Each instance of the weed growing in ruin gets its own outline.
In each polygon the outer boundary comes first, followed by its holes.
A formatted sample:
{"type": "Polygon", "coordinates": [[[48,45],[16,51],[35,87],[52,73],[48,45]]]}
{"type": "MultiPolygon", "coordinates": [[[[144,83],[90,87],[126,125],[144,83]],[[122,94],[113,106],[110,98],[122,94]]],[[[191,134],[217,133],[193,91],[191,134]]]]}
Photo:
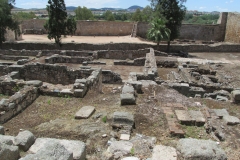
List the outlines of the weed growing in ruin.
{"type": "Polygon", "coordinates": [[[50,105],[51,104],[51,100],[49,100],[46,102],[50,105]]]}
{"type": "Polygon", "coordinates": [[[107,119],[107,116],[103,116],[105,117],[102,117],[102,122],[106,123],[107,119]]]}
{"type": "Polygon", "coordinates": [[[134,156],[135,152],[133,147],[130,152],[131,155],[134,156]]]}

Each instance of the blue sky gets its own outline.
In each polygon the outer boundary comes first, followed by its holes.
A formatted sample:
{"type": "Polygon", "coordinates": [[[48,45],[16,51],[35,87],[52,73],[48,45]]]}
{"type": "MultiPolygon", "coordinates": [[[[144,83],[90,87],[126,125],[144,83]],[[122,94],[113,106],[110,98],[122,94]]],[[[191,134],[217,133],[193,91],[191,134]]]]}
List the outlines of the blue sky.
{"type": "MultiPolygon", "coordinates": [[[[240,12],[240,0],[187,0],[187,3],[185,3],[185,7],[186,6],[188,10],[211,11],[218,11],[233,12],[235,11],[240,12]]],[[[133,5],[138,5],[144,7],[150,4],[151,3],[147,0],[87,0],[81,1],[83,0],[65,0],[66,6],[85,6],[89,8],[97,8],[108,7],[123,8],[127,8],[133,5]]],[[[16,0],[16,7],[23,8],[45,8],[47,4],[48,0],[16,0]]]]}

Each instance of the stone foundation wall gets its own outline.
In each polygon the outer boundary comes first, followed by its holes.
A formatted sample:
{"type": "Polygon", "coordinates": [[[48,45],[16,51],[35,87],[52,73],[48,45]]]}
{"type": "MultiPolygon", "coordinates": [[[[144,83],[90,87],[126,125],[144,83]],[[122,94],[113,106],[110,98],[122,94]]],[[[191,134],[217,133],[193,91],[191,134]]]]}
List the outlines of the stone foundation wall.
{"type": "Polygon", "coordinates": [[[145,76],[149,77],[151,80],[155,80],[153,79],[158,76],[157,67],[156,60],[154,52],[154,51],[151,47],[150,51],[151,52],[146,54],[146,59],[143,72],[145,76]]]}
{"type": "Polygon", "coordinates": [[[128,50],[109,50],[99,51],[97,52],[98,56],[98,58],[114,59],[118,59],[123,60],[130,59],[132,60],[136,58],[145,57],[146,53],[149,53],[149,48],[147,48],[145,49],[128,50]]]}
{"type": "Polygon", "coordinates": [[[65,85],[72,84],[74,83],[76,79],[86,78],[90,76],[93,70],[89,69],[82,69],[76,70],[67,68],[67,66],[54,65],[50,64],[43,64],[38,63],[34,64],[28,64],[24,66],[20,73],[21,78],[25,80],[41,80],[41,81],[50,83],[55,84],[61,84],[65,85]]]}
{"type": "MultiPolygon", "coordinates": [[[[98,44],[70,43],[64,43],[61,49],[64,50],[78,50],[95,51],[100,50],[120,50],[124,51],[131,50],[135,50],[149,48],[153,48],[157,50],[157,46],[156,45],[146,44],[138,44],[125,43],[103,44],[98,44]]],[[[240,48],[240,44],[216,44],[212,45],[204,44],[171,44],[170,48],[171,52],[177,51],[190,52],[239,52],[240,48]]],[[[53,52],[52,50],[59,49],[54,44],[46,43],[4,43],[2,46],[4,50],[14,49],[15,50],[24,50],[22,49],[31,50],[51,50],[51,52],[53,52]]],[[[166,51],[167,49],[167,45],[163,44],[162,44],[158,47],[161,48],[161,51],[166,51]]],[[[105,53],[102,55],[105,55],[106,51],[105,53]]],[[[140,54],[139,57],[141,57],[140,54]]]]}
{"type": "Polygon", "coordinates": [[[56,54],[50,57],[45,58],[45,63],[53,64],[58,63],[69,63],[82,64],[83,62],[92,61],[93,59],[93,57],[84,57],[74,56],[75,57],[68,56],[64,56],[56,54]]]}
{"type": "Polygon", "coordinates": [[[122,82],[121,76],[120,75],[116,73],[111,71],[112,70],[102,70],[102,81],[103,83],[114,84],[121,84],[122,82]]]}
{"type": "Polygon", "coordinates": [[[32,104],[39,95],[38,88],[32,86],[28,86],[26,87],[25,87],[18,92],[17,92],[12,96],[8,99],[5,99],[0,102],[2,102],[0,108],[1,113],[0,114],[0,122],[1,124],[5,122],[22,111],[31,104],[32,104]]]}

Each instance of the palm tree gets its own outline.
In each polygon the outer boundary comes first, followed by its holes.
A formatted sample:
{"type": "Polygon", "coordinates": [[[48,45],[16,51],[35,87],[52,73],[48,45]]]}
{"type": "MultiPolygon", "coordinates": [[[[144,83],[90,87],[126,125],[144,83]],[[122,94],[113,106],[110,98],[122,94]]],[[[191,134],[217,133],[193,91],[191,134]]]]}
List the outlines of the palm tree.
{"type": "Polygon", "coordinates": [[[168,40],[170,36],[171,31],[167,28],[166,29],[165,22],[165,21],[161,19],[155,19],[150,23],[151,27],[148,31],[147,36],[148,39],[157,42],[157,48],[159,48],[159,44],[161,40],[168,40]]]}

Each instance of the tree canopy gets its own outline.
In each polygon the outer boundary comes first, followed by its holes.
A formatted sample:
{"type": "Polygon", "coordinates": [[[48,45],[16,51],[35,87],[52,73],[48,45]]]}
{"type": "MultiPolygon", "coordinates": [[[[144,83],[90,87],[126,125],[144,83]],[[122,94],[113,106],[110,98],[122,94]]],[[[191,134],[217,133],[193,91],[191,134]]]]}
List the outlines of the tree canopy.
{"type": "Polygon", "coordinates": [[[103,16],[105,20],[110,21],[115,21],[115,18],[111,11],[109,11],[109,10],[105,12],[103,16]]]}
{"type": "Polygon", "coordinates": [[[72,35],[75,33],[76,29],[76,22],[74,18],[72,17],[68,17],[67,15],[66,8],[64,0],[49,0],[48,3],[46,10],[48,11],[49,18],[44,27],[48,32],[48,38],[51,39],[55,39],[55,43],[60,46],[62,45],[61,43],[61,39],[62,35],[66,36],[67,35],[72,35]]]}
{"type": "Polygon", "coordinates": [[[185,8],[184,3],[187,1],[185,0],[150,0],[152,5],[152,6],[157,13],[156,15],[161,18],[164,18],[166,21],[166,27],[171,30],[170,38],[168,42],[168,49],[167,49],[169,52],[170,42],[179,36],[179,32],[182,22],[183,18],[184,19],[186,11],[186,6],[185,8]]]}
{"type": "Polygon", "coordinates": [[[159,42],[162,40],[168,40],[170,36],[171,31],[167,28],[166,29],[165,22],[163,19],[154,19],[150,24],[151,26],[149,30],[148,29],[147,37],[149,40],[153,40],[153,41],[157,42],[157,46],[159,47],[159,42]]]}
{"type": "Polygon", "coordinates": [[[16,0],[0,0],[0,47],[2,44],[6,39],[5,40],[5,35],[8,29],[15,31],[15,33],[20,34],[19,23],[15,20],[14,20],[12,15],[11,12],[12,7],[13,9],[13,5],[15,1],[16,0]]]}
{"type": "Polygon", "coordinates": [[[93,14],[92,14],[91,10],[83,6],[83,8],[80,7],[82,6],[78,6],[78,8],[74,11],[76,15],[76,19],[79,20],[93,20],[94,18],[93,14]]]}

